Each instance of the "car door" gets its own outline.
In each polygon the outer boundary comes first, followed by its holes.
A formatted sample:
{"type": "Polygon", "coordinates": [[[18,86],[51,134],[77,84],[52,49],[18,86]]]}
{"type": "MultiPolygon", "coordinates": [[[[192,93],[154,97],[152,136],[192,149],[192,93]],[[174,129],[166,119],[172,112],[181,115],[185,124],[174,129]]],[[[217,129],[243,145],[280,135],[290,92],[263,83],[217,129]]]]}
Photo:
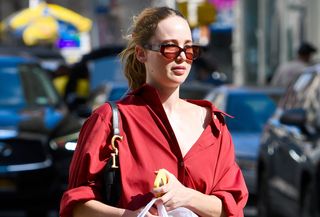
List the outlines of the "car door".
{"type": "MultiPolygon", "coordinates": [[[[280,123],[278,130],[274,130],[276,140],[273,141],[274,154],[272,164],[273,162],[273,176],[270,182],[272,187],[291,201],[299,202],[299,200],[301,189],[301,181],[308,173],[308,159],[307,155],[311,148],[313,143],[313,139],[308,132],[306,123],[300,126],[296,126],[280,123]]],[[[314,100],[315,95],[314,91],[318,86],[313,84],[314,82],[314,73],[306,73],[300,76],[292,87],[286,94],[286,100],[284,103],[284,112],[289,109],[299,108],[307,111],[307,115],[312,117],[313,104],[319,100],[314,100]],[[317,87],[312,89],[312,86],[317,87]]]]}

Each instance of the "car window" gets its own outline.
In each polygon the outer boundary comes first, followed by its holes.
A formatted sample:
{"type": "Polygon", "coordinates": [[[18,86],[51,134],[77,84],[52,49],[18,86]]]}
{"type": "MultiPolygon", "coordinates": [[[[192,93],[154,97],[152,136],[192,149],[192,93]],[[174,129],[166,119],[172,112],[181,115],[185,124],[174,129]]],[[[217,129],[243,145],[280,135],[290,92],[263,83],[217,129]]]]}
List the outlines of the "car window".
{"type": "Polygon", "coordinates": [[[18,75],[18,71],[16,67],[0,67],[0,93],[1,91],[0,98],[0,106],[20,106],[24,104],[25,104],[22,87],[21,85],[21,81],[18,75]]]}
{"type": "Polygon", "coordinates": [[[28,104],[33,105],[33,104],[40,105],[57,104],[59,100],[59,98],[56,91],[53,86],[50,79],[47,76],[44,70],[37,66],[33,65],[21,65],[19,68],[20,75],[25,96],[25,98],[28,104]]]}
{"type": "Polygon", "coordinates": [[[25,64],[27,65],[0,67],[0,89],[1,93],[0,98],[0,106],[22,106],[26,104],[31,105],[37,105],[58,104],[59,98],[50,80],[45,73],[41,68],[35,65],[31,65],[25,64]]]}
{"type": "Polygon", "coordinates": [[[264,94],[234,94],[236,95],[231,95],[228,99],[227,105],[226,112],[235,118],[226,118],[227,125],[231,131],[244,132],[261,132],[264,125],[268,119],[273,113],[276,107],[276,103],[270,98],[264,94]]]}
{"type": "Polygon", "coordinates": [[[320,98],[319,92],[320,90],[319,86],[320,84],[320,75],[315,71],[310,71],[301,75],[292,86],[293,87],[289,87],[285,95],[281,101],[281,106],[285,109],[299,108],[303,108],[309,110],[309,112],[314,110],[315,111],[319,110],[320,104],[319,106],[320,98]]]}
{"type": "Polygon", "coordinates": [[[312,80],[314,76],[312,73],[306,73],[304,74],[303,74],[298,78],[293,87],[294,91],[298,92],[300,91],[304,91],[304,90],[307,86],[312,80]]]}

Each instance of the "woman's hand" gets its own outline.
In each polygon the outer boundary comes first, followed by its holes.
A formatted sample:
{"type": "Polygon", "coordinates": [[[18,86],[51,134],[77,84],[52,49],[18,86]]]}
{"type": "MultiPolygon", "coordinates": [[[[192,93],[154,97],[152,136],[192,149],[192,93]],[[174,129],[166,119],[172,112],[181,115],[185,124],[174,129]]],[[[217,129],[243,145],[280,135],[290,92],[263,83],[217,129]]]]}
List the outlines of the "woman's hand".
{"type": "Polygon", "coordinates": [[[191,198],[191,193],[190,189],[181,184],[175,176],[169,172],[170,171],[165,170],[168,179],[168,183],[158,188],[154,188],[152,192],[153,192],[154,195],[163,195],[158,199],[162,201],[168,211],[172,210],[179,207],[186,207],[189,202],[191,198]]]}

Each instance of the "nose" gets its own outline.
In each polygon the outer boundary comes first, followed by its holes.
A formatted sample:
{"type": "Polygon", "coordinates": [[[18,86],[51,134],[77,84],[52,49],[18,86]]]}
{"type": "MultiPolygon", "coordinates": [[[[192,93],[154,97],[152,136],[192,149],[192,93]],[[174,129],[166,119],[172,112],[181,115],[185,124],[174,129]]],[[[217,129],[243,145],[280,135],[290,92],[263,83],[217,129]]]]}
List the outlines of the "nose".
{"type": "Polygon", "coordinates": [[[182,49],[180,53],[177,58],[177,59],[181,59],[186,61],[187,60],[185,51],[183,50],[182,49]]]}

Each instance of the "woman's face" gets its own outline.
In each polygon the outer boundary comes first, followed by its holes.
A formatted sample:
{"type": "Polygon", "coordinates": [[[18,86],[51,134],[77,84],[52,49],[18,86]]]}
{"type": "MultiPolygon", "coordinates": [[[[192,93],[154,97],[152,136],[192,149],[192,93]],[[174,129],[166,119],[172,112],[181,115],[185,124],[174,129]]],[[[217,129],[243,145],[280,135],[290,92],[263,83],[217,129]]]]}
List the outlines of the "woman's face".
{"type": "MultiPolygon", "coordinates": [[[[153,51],[145,49],[146,58],[145,62],[146,70],[146,82],[156,87],[176,87],[183,83],[187,77],[190,71],[191,67],[192,60],[188,60],[184,52],[181,52],[180,55],[172,60],[167,58],[157,51],[153,51]]],[[[156,46],[163,44],[173,44],[177,45],[183,49],[186,45],[192,45],[192,40],[191,31],[189,26],[186,20],[178,16],[171,16],[161,21],[160,21],[154,35],[149,42],[149,45],[156,46]]]]}

